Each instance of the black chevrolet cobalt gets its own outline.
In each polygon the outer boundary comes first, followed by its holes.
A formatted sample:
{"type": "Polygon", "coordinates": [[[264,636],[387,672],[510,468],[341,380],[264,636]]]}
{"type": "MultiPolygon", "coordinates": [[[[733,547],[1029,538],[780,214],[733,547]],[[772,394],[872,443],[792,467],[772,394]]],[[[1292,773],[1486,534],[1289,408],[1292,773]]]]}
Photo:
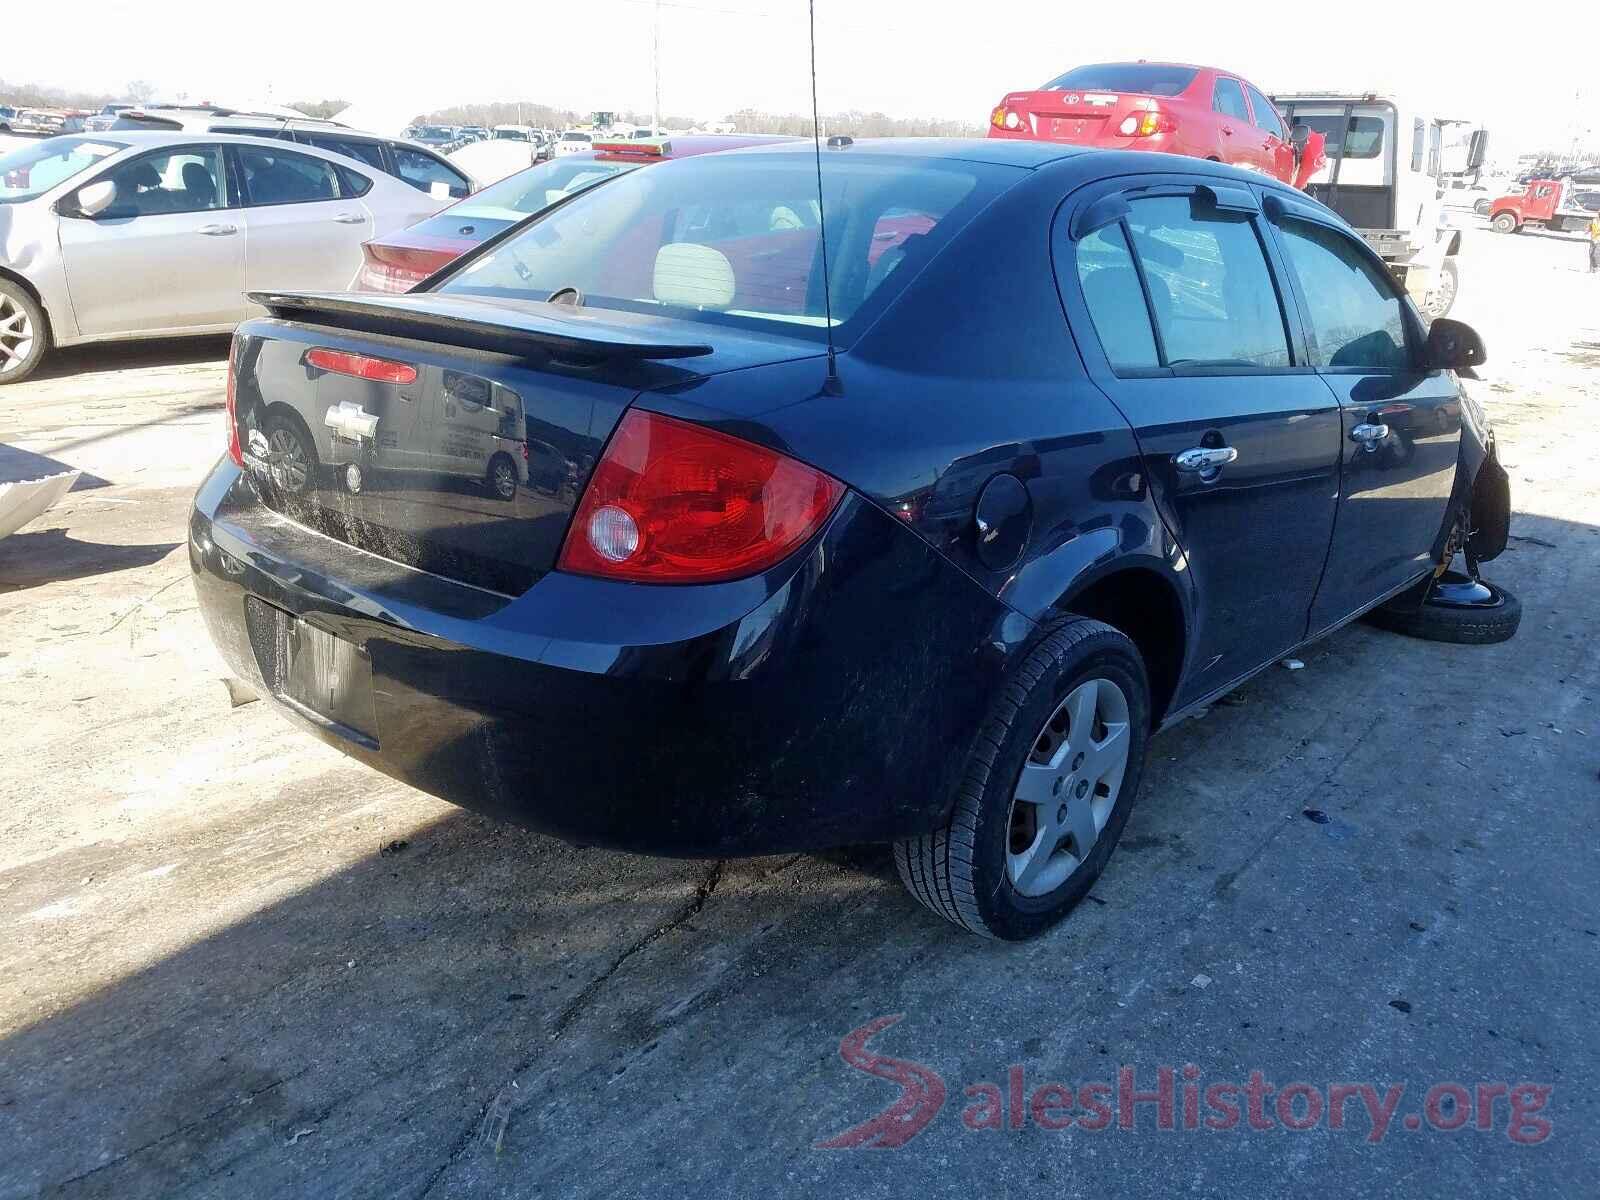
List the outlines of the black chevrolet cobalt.
{"type": "Polygon", "coordinates": [[[889,842],[909,891],[938,914],[978,934],[1023,939],[1061,919],[1103,870],[1135,801],[1150,736],[1308,641],[1364,614],[1413,633],[1465,642],[1510,637],[1520,606],[1477,571],[1505,545],[1508,490],[1484,416],[1457,379],[1483,360],[1482,342],[1459,322],[1425,323],[1358,235],[1306,195],[1210,162],[1018,142],[837,140],[819,152],[806,142],[699,156],[616,177],[514,226],[402,296],[258,294],[270,315],[241,325],[231,350],[228,451],[196,495],[188,543],[202,611],[227,663],[309,732],[379,770],[460,805],[580,842],[683,857],[780,852],[889,842]]]}

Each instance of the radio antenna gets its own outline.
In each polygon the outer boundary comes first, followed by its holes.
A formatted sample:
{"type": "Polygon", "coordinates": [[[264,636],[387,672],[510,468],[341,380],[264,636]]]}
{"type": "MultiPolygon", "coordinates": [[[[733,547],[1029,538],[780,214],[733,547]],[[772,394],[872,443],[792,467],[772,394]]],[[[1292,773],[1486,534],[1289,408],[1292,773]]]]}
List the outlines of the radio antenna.
{"type": "Polygon", "coordinates": [[[815,0],[808,0],[810,47],[811,90],[814,123],[813,135],[818,197],[819,240],[824,288],[825,328],[827,344],[827,370],[825,390],[833,391],[837,389],[838,383],[831,311],[831,286],[827,253],[824,192],[822,175],[821,132],[817,87],[815,23],[815,0]]]}

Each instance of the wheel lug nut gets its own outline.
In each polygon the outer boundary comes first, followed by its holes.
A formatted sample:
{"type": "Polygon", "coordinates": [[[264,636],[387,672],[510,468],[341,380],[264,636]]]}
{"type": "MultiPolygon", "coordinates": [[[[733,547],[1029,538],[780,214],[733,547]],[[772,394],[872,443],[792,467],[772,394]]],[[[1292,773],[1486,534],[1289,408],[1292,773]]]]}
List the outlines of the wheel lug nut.
{"type": "Polygon", "coordinates": [[[1053,795],[1060,795],[1066,782],[1064,777],[1057,776],[1053,784],[1053,795]]]}
{"type": "Polygon", "coordinates": [[[1077,786],[1075,794],[1077,798],[1081,799],[1087,794],[1090,785],[1088,780],[1080,780],[1077,786]]]}
{"type": "Polygon", "coordinates": [[[1065,824],[1067,816],[1067,806],[1063,803],[1058,809],[1056,820],[1058,824],[1065,824]]]}
{"type": "Polygon", "coordinates": [[[1084,761],[1085,756],[1083,752],[1080,752],[1075,755],[1071,765],[1071,770],[1075,772],[1080,769],[1084,761]]]}

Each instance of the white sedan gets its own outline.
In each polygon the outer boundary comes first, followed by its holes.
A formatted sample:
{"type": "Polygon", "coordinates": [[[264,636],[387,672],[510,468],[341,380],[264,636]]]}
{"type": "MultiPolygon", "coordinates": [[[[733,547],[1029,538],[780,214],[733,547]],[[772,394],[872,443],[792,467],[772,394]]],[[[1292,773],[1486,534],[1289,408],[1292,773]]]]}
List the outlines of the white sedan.
{"type": "Polygon", "coordinates": [[[32,141],[0,157],[0,385],[29,376],[52,348],[100,341],[219,333],[261,311],[246,300],[246,291],[347,290],[363,265],[362,243],[426,218],[447,203],[355,159],[282,140],[179,131],[114,131],[32,141]]]}

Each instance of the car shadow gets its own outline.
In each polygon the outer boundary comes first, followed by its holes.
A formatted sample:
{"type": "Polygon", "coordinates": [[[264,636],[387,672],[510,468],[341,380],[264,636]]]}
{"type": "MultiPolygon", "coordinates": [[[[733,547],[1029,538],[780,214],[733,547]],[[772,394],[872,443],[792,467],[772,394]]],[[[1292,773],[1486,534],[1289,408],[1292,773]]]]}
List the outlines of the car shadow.
{"type": "Polygon", "coordinates": [[[18,532],[0,541],[0,594],[17,592],[50,583],[79,580],[113,572],[152,565],[180,546],[180,542],[133,545],[84,541],[70,536],[65,529],[57,527],[30,532],[18,532]]]}
{"type": "Polygon", "coordinates": [[[30,382],[61,378],[93,372],[220,362],[227,358],[231,335],[221,334],[196,337],[140,340],[72,346],[56,349],[31,376],[30,382]]]}
{"type": "MultiPolygon", "coordinates": [[[[1025,977],[1048,961],[1093,953],[1098,972],[1157,907],[1200,911],[1230,889],[1286,822],[1315,797],[1291,759],[1321,737],[1337,755],[1328,771],[1360,791],[1341,719],[1359,723],[1395,679],[1386,667],[1418,642],[1349,630],[1328,643],[1315,695],[1304,695],[1305,676],[1284,671],[1259,676],[1242,700],[1163,736],[1111,885],[1143,898],[1119,928],[1082,920],[1053,942],[1003,949],[951,930],[899,892],[883,847],[852,847],[816,855],[712,863],[665,860],[577,847],[457,810],[413,820],[418,798],[349,763],[312,777],[244,772],[253,800],[218,804],[171,844],[107,837],[0,873],[18,963],[74,964],[108,982],[62,1003],[19,972],[17,1008],[37,1014],[0,1043],[0,1195],[172,1196],[180,1194],[425,1195],[506,1099],[581,1140],[595,1131],[564,1123],[562,1093],[544,1094],[530,1072],[567,1053],[567,1077],[615,1090],[608,1105],[673,1105],[623,1074],[649,1060],[674,1028],[692,1028],[693,1076],[670,1084],[702,1101],[717,1088],[762,1143],[795,1135],[738,1110],[734,1052],[759,1047],[769,1062],[801,1053],[783,1040],[801,1028],[804,1053],[832,1062],[830,1038],[884,1009],[849,1012],[841,996],[903,1005],[896,981],[920,976],[929,997],[953,979],[1025,977]],[[1285,799],[1239,801],[1221,744],[1282,765],[1285,799]],[[714,1006],[748,988],[744,1028],[714,1006]],[[1253,729],[1286,708],[1301,715],[1265,735],[1253,729]],[[369,853],[348,862],[348,845],[368,838],[369,853]]],[[[1551,573],[1595,538],[1590,527],[1518,516],[1513,549],[1491,574],[1540,582],[1552,607],[1551,573]]],[[[1447,664],[1416,703],[1419,747],[1449,728],[1473,689],[1492,649],[1429,646],[1430,661],[1447,664]]],[[[1477,790],[1439,789],[1437,825],[1467,827],[1482,807],[1477,790]]],[[[1402,804],[1363,814],[1374,832],[1415,822],[1402,804]]],[[[794,1077],[781,1064],[760,1087],[781,1112],[794,1077]]],[[[1008,1014],[982,1013],[968,1038],[991,1038],[1008,1014]]],[[[1421,753],[1390,774],[1432,769],[1421,753]]],[[[566,1194],[593,1194],[578,1178],[566,1194]]]]}

